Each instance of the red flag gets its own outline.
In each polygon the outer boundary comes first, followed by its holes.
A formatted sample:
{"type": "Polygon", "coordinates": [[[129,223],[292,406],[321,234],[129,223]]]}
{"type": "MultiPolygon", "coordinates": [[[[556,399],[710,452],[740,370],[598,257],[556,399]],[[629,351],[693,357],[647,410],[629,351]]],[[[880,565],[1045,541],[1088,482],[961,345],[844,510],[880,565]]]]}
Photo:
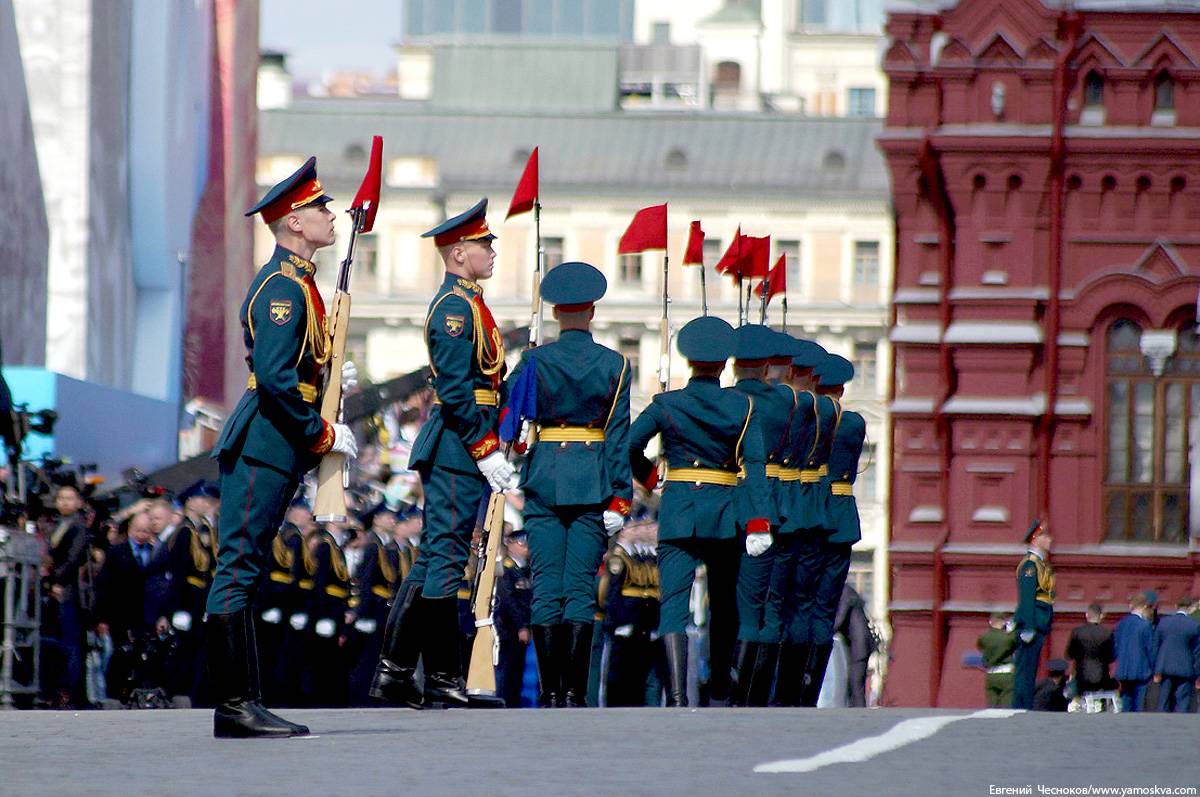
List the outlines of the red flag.
{"type": "Polygon", "coordinates": [[[701,227],[701,223],[699,220],[691,221],[686,249],[682,262],[683,266],[693,265],[704,266],[703,259],[703,246],[705,234],[701,227]]]}
{"type": "Polygon", "coordinates": [[[739,226],[729,246],[714,268],[719,273],[726,274],[734,278],[738,277],[742,273],[743,249],[743,238],[739,226]]]}
{"type": "Polygon", "coordinates": [[[661,205],[651,206],[638,211],[619,241],[618,254],[637,253],[649,250],[667,248],[667,203],[661,205]]]}
{"type": "Polygon", "coordinates": [[[383,139],[377,135],[373,137],[372,148],[367,172],[352,203],[350,208],[365,208],[366,214],[359,233],[366,233],[372,230],[378,209],[381,185],[382,147],[383,139]]]}
{"type": "Polygon", "coordinates": [[[529,157],[528,161],[513,195],[505,221],[515,215],[527,212],[532,209],[539,195],[538,158],[538,148],[535,147],[529,157]]]}
{"type": "Polygon", "coordinates": [[[786,253],[781,253],[775,265],[771,270],[766,280],[762,281],[757,288],[757,296],[762,297],[765,289],[768,305],[774,296],[786,292],[786,253]]]}
{"type": "Polygon", "coordinates": [[[744,257],[741,273],[744,278],[766,278],[770,270],[769,256],[770,252],[770,235],[761,237],[743,236],[743,246],[742,250],[744,257]]]}

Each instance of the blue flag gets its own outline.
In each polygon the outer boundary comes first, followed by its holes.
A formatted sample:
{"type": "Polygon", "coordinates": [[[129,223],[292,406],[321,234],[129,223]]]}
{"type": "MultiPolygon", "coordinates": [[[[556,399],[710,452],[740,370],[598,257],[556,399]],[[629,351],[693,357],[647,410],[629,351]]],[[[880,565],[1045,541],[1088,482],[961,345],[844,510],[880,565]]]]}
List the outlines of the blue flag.
{"type": "Polygon", "coordinates": [[[523,421],[535,421],[537,417],[537,393],[536,358],[527,355],[526,366],[510,389],[508,400],[506,407],[507,411],[499,428],[500,439],[505,442],[511,442],[519,437],[523,421]]]}

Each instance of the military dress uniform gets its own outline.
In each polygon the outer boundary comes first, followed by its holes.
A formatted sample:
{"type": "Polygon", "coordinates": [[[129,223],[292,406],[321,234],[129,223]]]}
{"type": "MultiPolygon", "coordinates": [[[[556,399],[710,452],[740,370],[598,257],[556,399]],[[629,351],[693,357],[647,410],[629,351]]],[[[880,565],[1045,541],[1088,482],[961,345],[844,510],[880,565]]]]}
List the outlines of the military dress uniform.
{"type": "MultiPolygon", "coordinates": [[[[350,706],[370,706],[368,696],[371,680],[382,649],[382,639],[390,606],[401,581],[401,548],[390,535],[385,537],[376,529],[367,533],[367,541],[362,550],[362,556],[353,578],[352,612],[354,619],[350,635],[355,641],[352,646],[349,697],[350,706]]],[[[364,527],[371,529],[375,513],[392,511],[381,505],[362,517],[364,527]]]]}
{"type": "Polygon", "coordinates": [[[309,628],[307,665],[308,675],[305,690],[310,705],[317,707],[343,707],[347,704],[348,666],[341,641],[346,632],[345,618],[350,606],[352,582],[341,541],[329,529],[321,529],[309,541],[312,551],[312,589],[308,591],[309,628]]]}
{"type": "Polygon", "coordinates": [[[978,638],[977,647],[981,654],[986,672],[985,685],[985,693],[986,703],[989,708],[1009,708],[1012,704],[1014,670],[1013,657],[1016,642],[1014,634],[1001,628],[991,627],[978,638]]]}
{"type": "MultiPolygon", "coordinates": [[[[743,557],[738,575],[737,592],[739,624],[737,652],[735,658],[736,679],[731,700],[732,705],[767,705],[775,672],[782,632],[777,616],[768,612],[772,576],[776,567],[776,547],[773,543],[763,554],[743,557]]],[[[789,457],[790,427],[798,401],[795,392],[758,378],[740,378],[734,387],[753,400],[766,458],[766,471],[770,501],[767,512],[773,532],[777,532],[784,518],[786,492],[780,473],[789,457]]],[[[736,329],[735,367],[746,368],[764,367],[782,350],[791,350],[790,339],[765,326],[747,324],[736,329]]],[[[744,479],[738,489],[741,496],[750,498],[744,479]]]]}
{"type": "MultiPolygon", "coordinates": [[[[630,454],[635,476],[650,490],[657,484],[657,470],[644,456],[645,447],[655,435],[662,434],[662,454],[668,464],[659,512],[658,554],[661,602],[659,631],[668,657],[669,705],[686,707],[687,635],[690,596],[697,566],[706,564],[712,628],[710,636],[711,693],[715,702],[726,701],[730,694],[732,654],[737,632],[736,584],[743,543],[739,530],[749,533],[769,533],[770,498],[766,481],[764,443],[755,416],[753,399],[735,390],[722,388],[716,376],[693,376],[683,389],[658,394],[630,428],[630,454]],[[742,496],[737,491],[740,470],[746,473],[742,496]]],[[[677,335],[678,350],[693,364],[723,364],[734,352],[734,330],[716,316],[690,320],[677,335]]]]}
{"type": "MultiPolygon", "coordinates": [[[[633,491],[629,460],[629,426],[630,364],[624,356],[597,343],[586,329],[564,329],[557,340],[526,351],[508,381],[510,396],[525,390],[536,390],[536,439],[522,472],[524,529],[528,534],[533,578],[532,632],[538,657],[541,705],[585,706],[596,604],[595,577],[607,546],[604,512],[624,518],[629,511],[633,491]]],[[[541,286],[542,298],[564,312],[589,310],[604,294],[607,286],[604,276],[590,264],[563,263],[547,274],[541,286]]]]}
{"type": "MultiPolygon", "coordinates": [[[[496,432],[504,373],[503,338],[476,282],[448,272],[428,308],[424,329],[436,403],[413,446],[409,467],[420,474],[425,495],[421,554],[397,594],[388,621],[381,658],[371,690],[373,699],[419,707],[425,702],[467,706],[461,659],[457,593],[463,577],[477,514],[490,489],[477,463],[500,448],[496,432]],[[423,657],[425,677],[424,696],[415,686],[417,659],[423,657]]],[[[472,208],[423,234],[440,247],[466,241],[487,243],[495,237],[487,227],[485,198],[472,208]]]]}
{"type": "MultiPolygon", "coordinates": [[[[1037,682],[1036,678],[1042,648],[1051,627],[1055,594],[1055,576],[1053,568],[1037,549],[1031,547],[1016,569],[1018,601],[1013,623],[1017,639],[1014,655],[1013,709],[1032,709],[1037,682]]],[[[1025,542],[1030,545],[1038,535],[1044,532],[1044,525],[1036,520],[1025,537],[1025,542]]]]}
{"type": "MultiPolygon", "coordinates": [[[[304,726],[284,722],[261,707],[256,645],[250,609],[266,563],[266,555],[302,474],[316,466],[337,438],[334,427],[322,419],[315,405],[331,350],[321,297],[313,279],[316,269],[310,261],[279,245],[253,279],[239,313],[250,372],[246,391],[227,421],[211,455],[219,461],[222,498],[217,568],[207,602],[209,662],[218,699],[214,723],[214,735],[295,735],[309,732],[304,726]]],[[[247,215],[261,213],[268,224],[302,207],[330,202],[316,175],[315,158],[310,158],[299,170],[271,190],[247,215]]]]}
{"type": "Polygon", "coordinates": [[[658,568],[656,561],[632,544],[620,542],[610,552],[601,588],[604,592],[604,629],[610,640],[605,689],[605,704],[610,707],[634,707],[646,705],[647,678],[657,659],[657,629],[659,590],[658,568]]]}
{"type": "MultiPolygon", "coordinates": [[[[852,545],[861,539],[861,525],[853,490],[866,433],[865,419],[853,411],[840,411],[832,437],[826,473],[822,477],[826,498],[823,528],[811,565],[810,591],[805,595],[805,604],[809,609],[809,650],[801,694],[801,705],[815,708],[832,647],[836,612],[849,571],[852,545]]],[[[852,364],[844,358],[831,354],[813,370],[821,388],[836,388],[851,380],[854,372],[852,364]]]]}
{"type": "Polygon", "coordinates": [[[306,591],[301,588],[300,581],[307,580],[311,587],[311,579],[305,571],[305,543],[299,528],[285,521],[273,540],[267,562],[267,574],[256,597],[257,626],[262,632],[260,642],[262,669],[267,675],[262,685],[267,701],[274,705],[295,706],[301,703],[301,678],[304,670],[299,665],[304,656],[307,624],[306,591]]]}
{"type": "MultiPolygon", "coordinates": [[[[215,566],[214,555],[217,535],[208,518],[188,513],[165,543],[165,565],[168,586],[164,612],[175,631],[179,666],[173,676],[172,695],[188,695],[195,707],[201,705],[205,675],[202,620],[215,566]]],[[[201,480],[186,489],[177,497],[184,506],[193,495],[219,496],[218,486],[201,480]]]]}
{"type": "Polygon", "coordinates": [[[519,639],[519,632],[530,627],[532,596],[532,573],[529,561],[518,561],[510,555],[505,557],[497,586],[497,595],[495,615],[496,631],[499,643],[498,679],[500,686],[500,695],[508,708],[520,708],[525,669],[526,654],[528,645],[519,639]]]}

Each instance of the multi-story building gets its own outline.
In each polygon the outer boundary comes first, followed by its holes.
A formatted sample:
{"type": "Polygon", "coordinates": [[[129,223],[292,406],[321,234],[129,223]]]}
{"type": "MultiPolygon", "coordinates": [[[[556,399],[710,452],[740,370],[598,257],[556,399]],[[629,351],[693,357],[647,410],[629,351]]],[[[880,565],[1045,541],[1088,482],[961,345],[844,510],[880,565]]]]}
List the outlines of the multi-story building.
{"type": "MultiPolygon", "coordinates": [[[[739,225],[745,234],[773,236],[773,256],[788,253],[789,328],[855,360],[860,372],[847,400],[869,418],[872,467],[865,473],[859,490],[866,537],[855,565],[861,587],[873,594],[873,573],[882,571],[885,482],[878,463],[887,459],[884,397],[889,358],[886,328],[893,244],[885,172],[873,142],[881,124],[872,119],[815,119],[794,115],[696,112],[688,114],[618,111],[612,103],[618,83],[615,48],[557,52],[561,69],[528,73],[520,89],[509,88],[519,109],[506,109],[502,75],[527,52],[488,49],[492,75],[456,87],[435,76],[432,84],[446,89],[428,100],[303,99],[260,112],[259,188],[263,191],[313,153],[329,192],[345,202],[352,195],[365,169],[371,134],[384,135],[384,191],[374,232],[361,240],[354,275],[350,352],[364,374],[377,381],[424,366],[423,323],[428,302],[440,279],[440,263],[431,242],[418,235],[452,213],[489,195],[491,228],[499,234],[497,274],[485,287],[489,303],[502,327],[526,326],[536,246],[532,213],[504,221],[506,206],[533,146],[540,148],[542,242],[549,267],[569,259],[595,263],[609,277],[609,293],[597,311],[596,338],[630,357],[635,369],[634,410],[642,408],[656,388],[664,253],[618,257],[617,242],[636,209],[669,202],[669,279],[673,330],[701,311],[700,270],[680,266],[689,222],[703,220],[710,310],[736,322],[738,303],[734,286],[711,271],[739,225]],[[554,105],[538,109],[537,97],[554,105]]],[[[328,287],[342,254],[340,247],[321,251],[318,277],[328,287]]],[[[258,224],[257,259],[266,259],[272,242],[258,224]]],[[[686,362],[672,358],[672,385],[686,381],[686,362]]],[[[779,299],[770,308],[771,323],[782,323],[779,299]]],[[[457,65],[464,80],[475,70],[457,65]]]]}
{"type": "Polygon", "coordinates": [[[994,611],[1015,608],[1015,571],[1031,519],[1044,518],[1053,534],[1057,585],[1056,621],[1045,652],[1061,656],[1069,633],[1091,601],[1121,613],[1134,591],[1154,589],[1165,602],[1200,588],[1200,470],[1195,467],[1200,396],[1196,298],[1200,280],[1200,242],[1192,223],[1200,202],[1194,173],[1200,164],[1200,97],[1194,77],[1200,74],[1200,3],[1004,0],[914,3],[889,18],[885,69],[890,79],[889,115],[880,142],[891,172],[896,221],[894,428],[891,468],[892,666],[887,698],[891,704],[969,706],[982,702],[983,677],[959,665],[994,611]]]}

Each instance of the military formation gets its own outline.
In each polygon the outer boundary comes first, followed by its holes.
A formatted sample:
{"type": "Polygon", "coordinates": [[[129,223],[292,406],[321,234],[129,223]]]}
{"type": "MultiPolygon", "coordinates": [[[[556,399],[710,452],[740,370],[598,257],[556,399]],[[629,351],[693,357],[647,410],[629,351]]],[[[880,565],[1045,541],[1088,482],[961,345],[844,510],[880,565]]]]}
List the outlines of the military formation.
{"type": "MultiPolygon", "coordinates": [[[[423,324],[435,403],[412,448],[409,467],[420,475],[424,500],[420,556],[407,556],[392,540],[386,511],[363,519],[369,539],[356,573],[349,573],[336,526],[315,531],[307,545],[283,519],[301,476],[330,450],[354,458],[357,450],[350,429],[322,418],[313,405],[330,363],[323,302],[312,280],[312,253],[333,241],[331,214],[312,159],[249,211],[262,214],[279,244],[254,281],[242,310],[250,383],[217,444],[223,494],[215,574],[206,605],[217,736],[297,735],[308,731],[265,709],[259,655],[267,648],[276,685],[289,684],[295,630],[306,633],[306,673],[319,684],[297,687],[329,706],[363,698],[416,708],[477,706],[466,687],[462,596],[470,597],[475,535],[490,494],[521,493],[524,536],[512,539],[500,579],[498,624],[518,627],[503,635],[498,692],[517,700],[528,646],[534,647],[541,707],[585,707],[603,691],[607,705],[689,705],[689,626],[707,628],[706,704],[815,706],[832,646],[834,616],[860,530],[853,490],[865,437],[864,418],[839,403],[853,365],[813,343],[758,324],[732,325],[708,315],[684,323],[675,340],[692,373],[683,388],[659,393],[635,419],[630,414],[631,362],[593,339],[590,326],[607,286],[602,272],[585,262],[564,263],[547,272],[539,288],[558,323],[559,338],[525,350],[509,372],[504,342],[480,285],[493,275],[495,255],[485,200],[428,231],[446,271],[423,324]],[[348,640],[357,650],[352,680],[333,677],[348,640]],[[273,629],[257,643],[251,611],[273,629]],[[731,358],[735,385],[721,382],[731,358]]],[[[339,375],[347,387],[356,375],[349,364],[339,375]]]]}

